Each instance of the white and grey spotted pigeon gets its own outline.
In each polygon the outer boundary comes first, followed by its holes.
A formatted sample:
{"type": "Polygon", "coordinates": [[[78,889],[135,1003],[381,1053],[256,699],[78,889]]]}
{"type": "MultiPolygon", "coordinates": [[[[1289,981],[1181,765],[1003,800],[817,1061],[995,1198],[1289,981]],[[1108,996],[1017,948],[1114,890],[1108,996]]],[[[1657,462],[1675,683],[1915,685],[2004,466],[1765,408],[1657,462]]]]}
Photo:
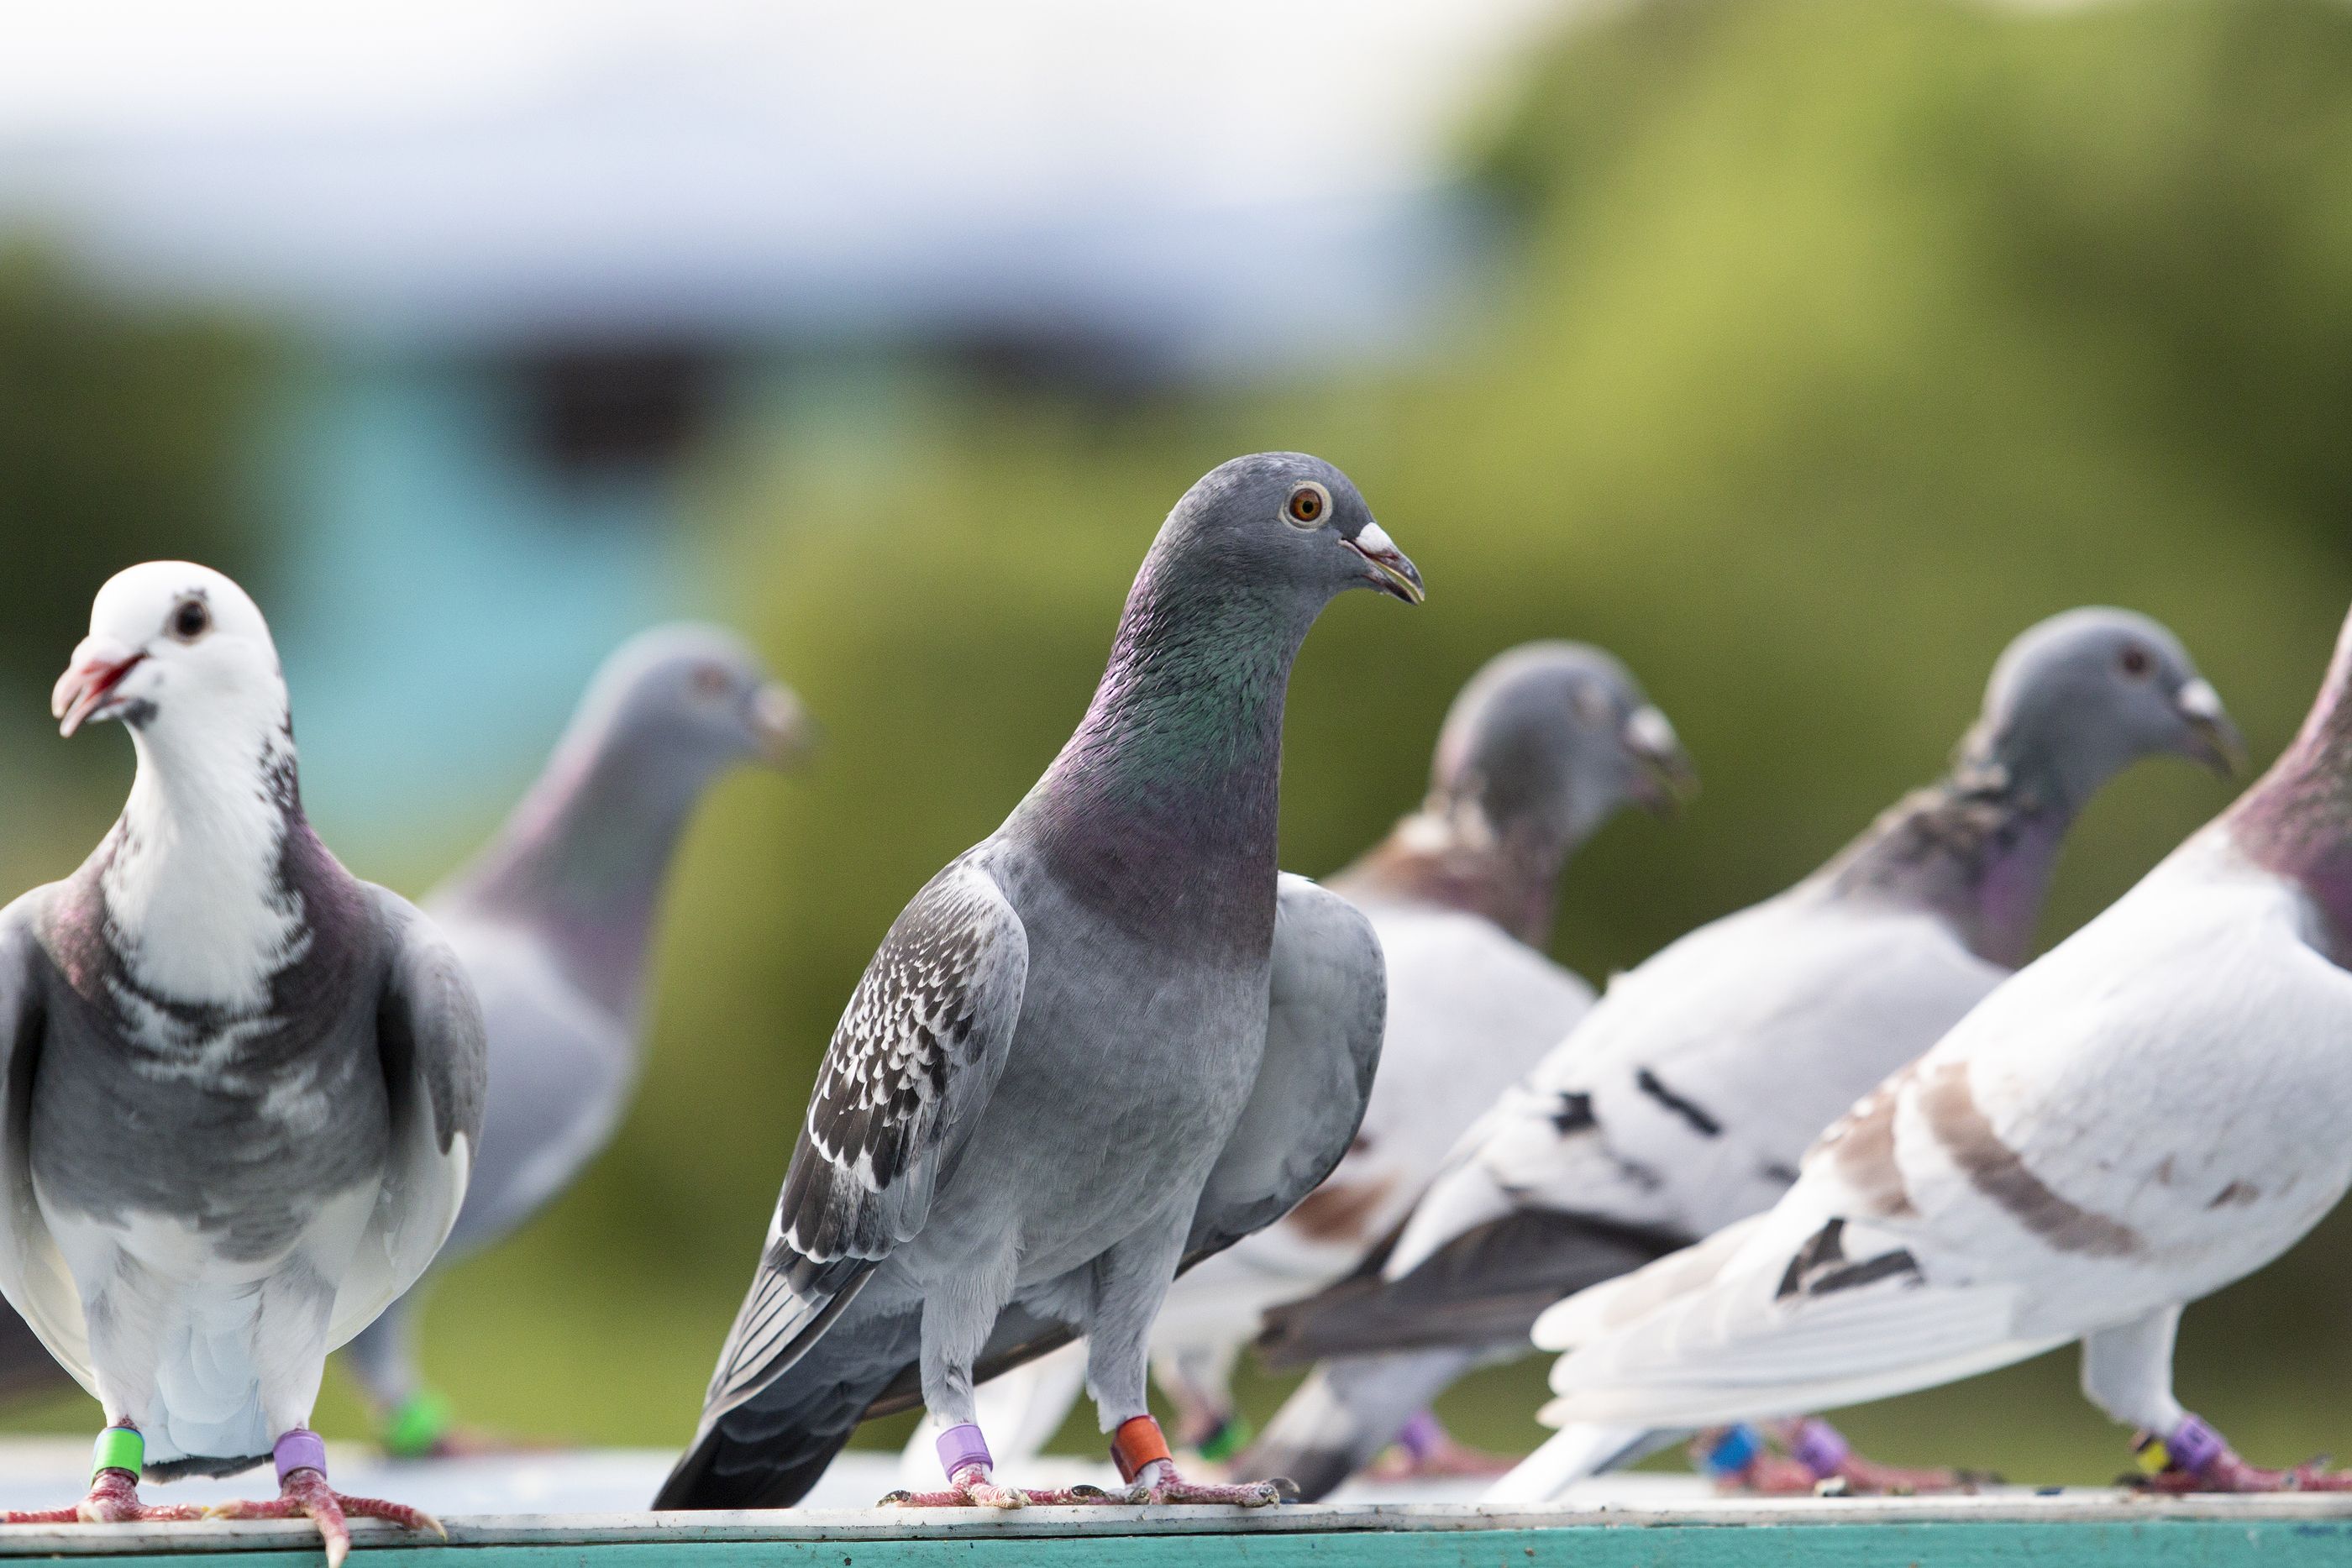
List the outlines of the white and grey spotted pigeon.
{"type": "Polygon", "coordinates": [[[1161,528],[1131,591],[1103,678],[1077,733],[1000,830],[934,877],[897,920],[856,990],[828,1050],[754,1281],[720,1356],[697,1437],[656,1500],[658,1509],[789,1505],[805,1493],[867,1412],[905,1375],[928,1406],[950,1490],[900,1500],[1018,1506],[1024,1494],[997,1483],[973,1406],[974,1377],[1045,1335],[1087,1334],[1089,1385],[1131,1496],[1152,1500],[1271,1502],[1272,1486],[1195,1487],[1181,1481],[1145,1401],[1149,1331],[1178,1267],[1271,1223],[1332,1169],[1357,1130],[1378,1054],[1384,994],[1378,943],[1345,900],[1276,869],[1276,825],[1284,699],[1294,653],[1324,606],[1342,590],[1369,585],[1417,602],[1421,583],[1344,475],[1318,458],[1272,453],[1225,463],[1187,492],[1161,528]]]}
{"type": "Polygon", "coordinates": [[[1801,1180],[1767,1213],[1547,1312],[1536,1331],[1546,1347],[1578,1347],[1554,1368],[1555,1416],[1580,1422],[1682,1427],[1803,1412],[1945,1384],[2081,1340],[2084,1393],[2116,1421],[2137,1427],[2148,1484],[2167,1491],[2352,1488],[2352,1472],[2253,1467],[2174,1397],[2170,1358],[2183,1306],[2260,1269],[2305,1234],[2352,1185],[2352,665],[2349,626],[2314,710],[2292,747],[2228,812],[2197,833],[2113,906],[1990,996],[1919,1060],[1863,1099],[1806,1154],[1801,1180]]]}
{"type": "MultiPolygon", "coordinates": [[[[1231,1368],[1265,1309],[1338,1281],[1406,1214],[1460,1133],[1590,1009],[1591,987],[1546,956],[1562,867],[1577,848],[1630,800],[1666,814],[1696,780],[1673,727],[1619,660],[1591,645],[1548,641],[1522,645],[1491,659],[1459,693],[1439,734],[1427,800],[1367,854],[1324,883],[1369,916],[1388,962],[1388,1020],[1380,1069],[1358,1137],[1333,1174],[1286,1218],[1178,1278],[1153,1330],[1154,1373],[1179,1409],[1181,1440],[1213,1459],[1229,1458],[1245,1439],[1230,1387],[1231,1368]]],[[[1078,1343],[991,1380],[980,1393],[981,1416],[1003,1457],[1026,1456],[1051,1437],[1083,1388],[1084,1348],[1078,1343]]],[[[911,1469],[925,1437],[918,1432],[907,1453],[911,1469]]]]}
{"type": "MultiPolygon", "coordinates": [[[[1804,1147],[1867,1086],[1922,1051],[2024,958],[2065,828],[2102,783],[2137,758],[2170,751],[2227,769],[2238,744],[2218,698],[2171,633],[2144,616],[2081,609],[2042,622],[2019,637],[1996,664],[1981,714],[1946,779],[1898,803],[1843,854],[1790,891],[1689,934],[1613,982],[1589,1019],[1468,1134],[1402,1230],[1350,1279],[1272,1317],[1263,1345],[1275,1362],[1325,1361],[1275,1420],[1253,1462],[1277,1465],[1311,1494],[1327,1490],[1370,1458],[1438,1392],[1479,1362],[1523,1354],[1537,1313],[1579,1288],[1633,1268],[1772,1203],[1790,1186],[1804,1147]]],[[[1866,1461],[1843,1454],[1838,1469],[1859,1485],[1866,1461]]],[[[1615,1463],[1632,1444],[1580,1461],[1615,1463]]]]}
{"type": "MultiPolygon", "coordinates": [[[[731,768],[755,760],[791,768],[806,754],[810,728],[801,703],[738,637],[717,627],[686,624],[659,627],[631,638],[604,662],[542,774],[484,852],[424,902],[466,968],[483,1006],[489,1073],[481,1138],[464,1206],[439,1259],[442,1264],[496,1244],[569,1186],[616,1132],[637,1082],[648,960],[662,891],[677,841],[707,789],[731,768]]],[[[404,1455],[438,1451],[455,1443],[446,1403],[421,1381],[415,1349],[415,1318],[429,1279],[398,1301],[349,1345],[351,1364],[383,1417],[386,1447],[404,1455]]]]}
{"type": "Polygon", "coordinates": [[[437,1529],[416,1510],[332,1492],[310,1416],[328,1353],[372,1319],[422,1273],[456,1219],[479,1132],[484,1051],[478,1009],[454,956],[429,923],[404,900],[348,874],[311,831],[300,805],[287,693],[268,628],[251,599],[222,574],[185,562],[130,568],[104,585],[53,704],[67,736],[85,723],[116,718],[131,731],[138,769],[119,822],[71,879],[30,891],[0,913],[0,1291],[105,1412],[89,1496],[75,1509],[6,1516],[11,1522],[184,1517],[195,1511],[142,1506],[137,1478],[233,1474],[275,1458],[282,1496],[215,1512],[313,1519],[334,1563],[349,1550],[346,1513],[437,1529]]]}

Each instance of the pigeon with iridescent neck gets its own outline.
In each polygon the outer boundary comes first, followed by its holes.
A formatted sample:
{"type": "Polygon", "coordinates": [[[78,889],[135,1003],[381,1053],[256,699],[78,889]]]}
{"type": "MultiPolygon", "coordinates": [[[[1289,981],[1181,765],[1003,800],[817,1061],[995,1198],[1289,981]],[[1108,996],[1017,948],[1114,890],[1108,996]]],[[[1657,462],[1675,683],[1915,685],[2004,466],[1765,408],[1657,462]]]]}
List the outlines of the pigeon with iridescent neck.
{"type": "Polygon", "coordinates": [[[89,1497],[74,1508],[6,1517],[10,1522],[182,1517],[195,1511],[142,1506],[137,1479],[236,1473],[275,1458],[281,1496],[210,1511],[242,1517],[309,1516],[336,1564],[350,1548],[346,1514],[438,1529],[417,1510],[333,1492],[310,1418],[326,1358],[421,1275],[456,1219],[480,1128],[484,1051],[479,1011],[456,957],[426,918],[395,895],[350,876],[302,814],[287,690],[263,616],[235,582],[200,565],[158,561],[127,570],[106,583],[53,702],[64,734],[109,719],[131,731],[138,768],[120,821],[73,877],[23,894],[0,919],[0,1291],[106,1414],[89,1497]]]}
{"type": "MultiPolygon", "coordinates": [[[[1491,659],[1461,691],[1440,729],[1426,800],[1370,851],[1323,884],[1354,902],[1370,920],[1388,962],[1389,1015],[1380,1070],[1359,1135],[1334,1173],[1284,1219],[1183,1274],[1173,1284],[1153,1333],[1154,1373],[1179,1411],[1179,1437],[1211,1459],[1229,1458],[1246,1441],[1229,1382],[1234,1361],[1267,1308],[1334,1282],[1404,1216],[1461,1132],[1590,1009],[1591,987],[1546,956],[1562,869],[1574,850],[1629,802],[1668,815],[1696,779],[1672,726],[1619,660],[1588,644],[1544,641],[1517,647],[1491,659]]],[[[981,1390],[982,1418],[1008,1455],[1032,1452],[1055,1431],[1083,1387],[1084,1347],[1076,1345],[994,1378],[981,1390]]],[[[1414,1461],[1417,1473],[1488,1472],[1493,1462],[1433,1435],[1414,1461]]],[[[908,1468],[926,1461],[919,1432],[908,1450],[908,1468]]]]}
{"type": "Polygon", "coordinates": [[[895,922],[849,1002],[824,1060],[751,1290],[721,1352],[693,1444],[659,1493],[657,1509],[786,1506],[806,1493],[870,1408],[905,1378],[927,1406],[948,1488],[897,1501],[1019,1507],[1028,1497],[999,1481],[973,1401],[974,1376],[1050,1334],[1088,1336],[1088,1386],[1133,1500],[1265,1504],[1274,1486],[1194,1487],[1181,1478],[1145,1401],[1150,1329],[1176,1272],[1276,1220],[1331,1171],[1357,1130],[1379,1053],[1385,996],[1378,942],[1361,915],[1339,896],[1278,872],[1275,854],[1283,713],[1292,661],[1314,621],[1340,591],[1366,586],[1418,602],[1421,582],[1344,474],[1312,456],[1272,453],[1227,462],[1192,486],[1161,526],[1130,591],[1100,684],[1077,731],[1000,830],[933,877],[895,922]]]}
{"type": "Polygon", "coordinates": [[[1554,1418],[1654,1427],[1780,1416],[1942,1385],[2080,1341],[2084,1393],[2115,1420],[2136,1427],[2144,1484],[2165,1492],[2352,1490],[2352,1474],[2313,1463],[2281,1470],[2253,1466],[2174,1396],[2171,1357],[2183,1307],[2262,1268],[2310,1231],[2352,1184],[2352,625],[2347,623],[2316,703],[2295,742],[2260,781],[2104,913],[1988,998],[1927,1053],[1865,1096],[1806,1154],[1800,1181],[1768,1212],[1547,1312],[1535,1331],[1542,1346],[1571,1350],[1553,1370],[1554,1418]]]}
{"type": "MultiPolygon", "coordinates": [[[[490,1064],[482,1135],[467,1198],[440,1260],[445,1263],[495,1245],[570,1186],[616,1131],[637,1082],[647,967],[662,889],[677,843],[698,802],[719,776],[744,763],[795,767],[807,752],[810,728],[800,702],[737,636],[716,627],[675,624],[638,634],[608,656],[545,769],[491,845],[425,902],[465,966],[483,1007],[490,1064]]],[[[421,1382],[415,1352],[415,1319],[427,1281],[395,1303],[349,1346],[352,1365],[383,1416],[387,1447],[412,1455],[483,1445],[452,1431],[443,1401],[421,1382]]]]}
{"type": "MultiPolygon", "coordinates": [[[[1612,983],[1590,1017],[1467,1134],[1406,1224],[1349,1280],[1272,1316],[1262,1346],[1276,1363],[1324,1362],[1276,1418],[1254,1462],[1276,1465],[1318,1492],[1362,1465],[1442,1389],[1479,1362],[1524,1354],[1535,1316],[1555,1301],[1769,1206],[1789,1188],[1806,1145],[1866,1086],[1919,1053],[2023,960],[2066,828],[2104,782],[2138,758],[2168,752],[2227,771],[2238,744],[2218,699],[2172,633],[2145,616],[2082,609],[2046,620],[2015,640],[1995,665],[1980,715],[1946,779],[1905,799],[1832,862],[1787,893],[1689,934],[1612,983]]],[[[1945,1473],[1900,1474],[1839,1453],[1835,1474],[1852,1487],[1949,1484],[1945,1473]]],[[[1734,1479],[1748,1486],[1814,1485],[1759,1443],[1734,1479]]],[[[1660,1439],[1640,1434],[1579,1450],[1575,1469],[1617,1461],[1660,1439]]],[[[1576,1440],[1566,1437],[1506,1484],[1518,1496],[1576,1440]]],[[[1546,1473],[1544,1493],[1570,1479],[1546,1473]]]]}

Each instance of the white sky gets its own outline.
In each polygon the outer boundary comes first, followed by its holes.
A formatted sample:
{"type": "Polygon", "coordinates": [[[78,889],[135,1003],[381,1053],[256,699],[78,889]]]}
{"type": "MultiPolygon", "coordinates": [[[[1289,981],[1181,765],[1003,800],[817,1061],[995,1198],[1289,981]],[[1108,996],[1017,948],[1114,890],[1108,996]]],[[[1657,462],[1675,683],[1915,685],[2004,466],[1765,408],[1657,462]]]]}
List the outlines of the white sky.
{"type": "Polygon", "coordinates": [[[1308,184],[1344,192],[1390,187],[1427,178],[1460,106],[1565,0],[899,0],[887,4],[748,4],[739,0],[57,0],[10,5],[0,29],[0,141],[88,143],[162,137],[467,122],[614,81],[667,72],[738,110],[802,123],[816,110],[835,135],[861,145],[1053,186],[1097,172],[1153,183],[1164,196],[1209,193],[1247,202],[1308,184]]]}

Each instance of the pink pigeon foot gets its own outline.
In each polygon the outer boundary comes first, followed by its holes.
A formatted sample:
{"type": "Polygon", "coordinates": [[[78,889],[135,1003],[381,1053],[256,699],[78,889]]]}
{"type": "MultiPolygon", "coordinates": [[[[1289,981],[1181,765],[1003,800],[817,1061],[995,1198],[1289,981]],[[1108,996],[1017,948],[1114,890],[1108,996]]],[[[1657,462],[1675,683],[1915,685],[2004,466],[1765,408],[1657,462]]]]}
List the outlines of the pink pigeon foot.
{"type": "Polygon", "coordinates": [[[1150,1505],[1203,1505],[1263,1507],[1296,1497],[1297,1490],[1286,1480],[1276,1479],[1246,1483],[1203,1484],[1186,1481],[1179,1473],[1157,1419],[1147,1415],[1132,1417],[1117,1427],[1111,1445],[1112,1458],[1128,1486],[1123,1492],[1106,1494],[1104,1500],[1150,1505]]]}
{"type": "Polygon", "coordinates": [[[100,1469],[93,1478],[89,1494],[79,1503],[61,1509],[40,1511],[7,1511],[0,1513],[0,1523],[17,1524],[68,1523],[114,1523],[194,1520],[202,1517],[204,1510],[194,1505],[147,1505],[138,1499],[136,1474],[127,1469],[110,1468],[100,1469]]]}
{"type": "Polygon", "coordinates": [[[2293,1490],[2352,1490],[2352,1472],[2327,1468],[2326,1457],[2289,1469],[2274,1469],[2253,1466],[2235,1452],[2221,1436],[2199,1416],[2186,1416],[2168,1438],[2143,1433],[2135,1447],[2145,1474],[2126,1479],[2142,1489],[2174,1495],[2192,1493],[2259,1493],[2293,1490]]]}
{"type": "Polygon", "coordinates": [[[1495,1479],[1515,1469],[1517,1459],[1477,1449],[1456,1441],[1431,1412],[1423,1411],[1412,1417],[1400,1433],[1397,1443],[1377,1458],[1368,1472],[1375,1479],[1386,1482],[1436,1479],[1495,1479]]]}
{"type": "Polygon", "coordinates": [[[323,1542],[328,1568],[341,1568],[352,1544],[347,1521],[350,1516],[383,1519],[413,1531],[432,1533],[446,1541],[448,1533],[439,1521],[423,1511],[387,1500],[341,1494],[331,1489],[324,1473],[324,1448],[315,1434],[299,1427],[281,1437],[276,1448],[281,1488],[279,1498],[264,1500],[240,1500],[214,1505],[204,1511],[209,1517],[227,1519],[278,1519],[308,1516],[314,1523],[323,1542]]]}
{"type": "Polygon", "coordinates": [[[1769,1435],[1786,1450],[1779,1453],[1763,1442],[1764,1434],[1746,1426],[1704,1433],[1692,1446],[1698,1463],[1723,1491],[1773,1495],[1919,1495],[1973,1492],[1996,1479],[1973,1471],[1929,1468],[1913,1469],[1883,1464],[1856,1454],[1834,1427],[1816,1417],[1774,1423],[1769,1435]]]}

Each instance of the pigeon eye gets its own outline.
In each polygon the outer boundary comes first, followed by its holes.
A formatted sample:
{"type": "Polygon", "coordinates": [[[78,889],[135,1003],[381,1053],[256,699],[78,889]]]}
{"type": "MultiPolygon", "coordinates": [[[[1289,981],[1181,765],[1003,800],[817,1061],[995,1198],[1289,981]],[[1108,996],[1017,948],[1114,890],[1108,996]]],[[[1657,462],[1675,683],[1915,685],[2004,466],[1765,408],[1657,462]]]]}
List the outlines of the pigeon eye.
{"type": "Polygon", "coordinates": [[[1330,498],[1328,490],[1318,483],[1309,481],[1300,485],[1291,493],[1285,508],[1286,518],[1293,526],[1302,528],[1313,528],[1320,526],[1329,509],[1330,498]]]}
{"type": "Polygon", "coordinates": [[[172,636],[184,643],[193,643],[205,634],[212,628],[212,619],[208,608],[202,600],[191,599],[183,601],[174,609],[168,622],[168,629],[172,636]]]}
{"type": "Polygon", "coordinates": [[[1612,706],[1608,695],[1596,685],[1590,684],[1580,684],[1575,689],[1571,701],[1575,713],[1580,721],[1589,725],[1601,725],[1613,717],[1612,706]]]}
{"type": "Polygon", "coordinates": [[[701,664],[693,668],[690,678],[692,688],[697,695],[706,698],[715,698],[724,695],[730,685],[725,669],[714,664],[701,664]]]}
{"type": "Polygon", "coordinates": [[[2151,657],[2144,648],[2135,644],[2125,646],[2119,656],[2120,668],[2126,676],[2137,678],[2145,677],[2153,666],[2151,657]]]}

